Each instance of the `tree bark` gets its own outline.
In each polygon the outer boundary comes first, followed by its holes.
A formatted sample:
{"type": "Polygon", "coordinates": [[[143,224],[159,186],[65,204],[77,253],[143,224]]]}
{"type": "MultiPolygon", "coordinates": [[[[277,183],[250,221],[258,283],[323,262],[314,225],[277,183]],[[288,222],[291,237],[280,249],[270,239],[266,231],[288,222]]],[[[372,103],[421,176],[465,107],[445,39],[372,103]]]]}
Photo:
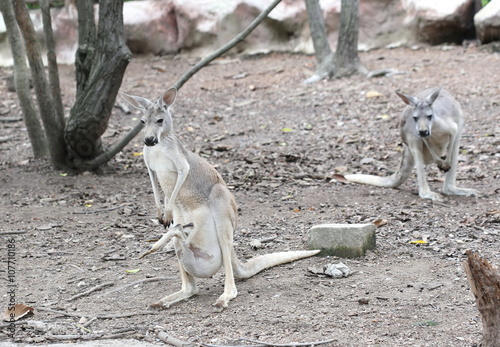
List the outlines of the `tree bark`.
{"type": "Polygon", "coordinates": [[[335,64],[334,55],[328,41],[326,28],[323,17],[323,13],[318,0],[305,0],[308,16],[309,26],[315,52],[317,63],[316,69],[313,75],[303,82],[306,83],[312,83],[332,76],[335,70],[335,64]]]}
{"type": "Polygon", "coordinates": [[[486,260],[481,258],[476,254],[469,250],[467,252],[468,259],[464,263],[464,267],[472,291],[475,296],[478,309],[482,317],[482,330],[483,337],[481,347],[500,347],[500,273],[491,266],[486,260]]]}
{"type": "MultiPolygon", "coordinates": [[[[131,53],[124,41],[123,10],[123,0],[101,0],[99,4],[99,22],[96,40],[92,39],[92,26],[87,22],[84,29],[89,31],[82,34],[88,40],[78,48],[77,59],[78,93],[76,101],[71,111],[65,131],[65,137],[75,168],[85,169],[84,162],[95,158],[103,152],[101,137],[107,127],[110,115],[127,66],[131,58],[131,53]]],[[[82,2],[88,2],[88,0],[77,0],[79,10],[85,8],[85,12],[80,14],[86,22],[94,18],[87,18],[91,12],[82,2]]]]}
{"type": "Polygon", "coordinates": [[[44,34],[46,42],[49,80],[51,92],[54,104],[54,107],[59,124],[65,124],[63,106],[61,97],[61,93],[55,46],[55,41],[52,28],[49,0],[40,0],[41,11],[42,15],[44,34]]]}
{"type": "Polygon", "coordinates": [[[14,80],[15,86],[23,116],[32,148],[33,154],[35,158],[39,158],[48,155],[47,143],[44,131],[37,115],[37,111],[31,98],[29,85],[30,75],[28,67],[26,63],[26,56],[25,49],[23,45],[20,31],[16,21],[14,12],[11,1],[7,0],[0,0],[1,10],[6,27],[10,46],[14,63],[14,80]]]}
{"type": "Polygon", "coordinates": [[[76,53],[75,59],[77,88],[76,97],[78,99],[85,88],[91,71],[96,47],[96,29],[94,17],[93,5],[93,1],[84,1],[78,0],[76,3],[78,14],[78,38],[79,46],[76,53]]]}
{"type": "Polygon", "coordinates": [[[366,69],[362,66],[359,58],[357,49],[358,43],[359,21],[359,0],[342,0],[341,5],[340,28],[335,58],[336,67],[334,75],[336,77],[342,77],[351,75],[360,72],[366,74],[366,69]]]}
{"type": "Polygon", "coordinates": [[[318,0],[305,0],[306,8],[308,17],[310,32],[313,44],[318,65],[320,65],[328,59],[333,55],[330,45],[327,38],[327,32],[324,20],[322,11],[318,0]]]}
{"type": "Polygon", "coordinates": [[[50,157],[54,168],[59,169],[65,169],[67,153],[64,138],[64,125],[57,116],[56,111],[53,106],[54,104],[50,90],[41,55],[41,51],[36,38],[36,34],[32,23],[24,0],[17,0],[13,2],[16,19],[25,42],[26,51],[32,75],[35,91],[42,121],[44,125],[50,157]]]}
{"type": "Polygon", "coordinates": [[[327,34],[325,26],[323,22],[323,15],[319,4],[319,0],[305,0],[309,19],[309,24],[312,38],[315,49],[315,53],[318,63],[315,73],[311,77],[303,82],[310,83],[332,76],[338,78],[348,76],[357,73],[367,74],[367,70],[361,63],[357,52],[359,23],[359,0],[342,0],[341,5],[340,28],[337,46],[335,53],[331,53],[331,49],[327,39],[327,34]]]}

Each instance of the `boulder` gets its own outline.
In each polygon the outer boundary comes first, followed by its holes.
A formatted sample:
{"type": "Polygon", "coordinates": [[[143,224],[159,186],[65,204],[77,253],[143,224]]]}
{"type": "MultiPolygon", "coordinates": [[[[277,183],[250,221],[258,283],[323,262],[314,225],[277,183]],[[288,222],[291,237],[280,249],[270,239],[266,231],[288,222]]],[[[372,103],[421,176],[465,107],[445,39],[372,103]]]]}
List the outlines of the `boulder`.
{"type": "MultiPolygon", "coordinates": [[[[271,0],[145,0],[124,2],[124,16],[126,42],[133,54],[165,54],[188,53],[198,57],[207,55],[227,43],[242,31],[270,4],[271,0]]],[[[474,27],[475,0],[360,0],[360,14],[358,48],[364,50],[425,42],[430,44],[451,43],[461,43],[465,39],[473,39],[474,27]]],[[[242,42],[233,49],[232,53],[253,53],[275,51],[296,52],[310,54],[314,53],[304,1],[282,0],[261,24],[242,42]]],[[[77,22],[77,12],[73,3],[68,1],[69,7],[51,9],[58,59],[59,63],[73,63],[78,43],[77,22]]],[[[498,24],[499,0],[492,0],[476,17],[480,39],[484,42],[498,39],[498,24]]],[[[340,22],[341,0],[320,0],[329,39],[332,49],[336,48],[340,22]]],[[[0,19],[0,66],[11,65],[12,61],[4,27],[0,19]]],[[[30,11],[37,33],[42,32],[40,11],[30,11]]]]}
{"type": "Polygon", "coordinates": [[[428,0],[401,0],[404,8],[407,14],[406,20],[406,25],[414,27],[413,31],[416,36],[416,40],[431,44],[452,43],[461,44],[466,39],[470,39],[474,38],[474,26],[475,0],[448,0],[444,1],[428,0]]]}
{"type": "Polygon", "coordinates": [[[131,52],[138,54],[165,54],[178,52],[182,45],[182,41],[181,37],[183,27],[179,26],[175,7],[172,1],[134,1],[124,3],[124,8],[123,13],[124,19],[125,41],[131,52]]]}
{"type": "Polygon", "coordinates": [[[474,16],[474,21],[476,28],[477,38],[483,43],[487,43],[493,41],[500,41],[500,0],[492,0],[474,16]]]}

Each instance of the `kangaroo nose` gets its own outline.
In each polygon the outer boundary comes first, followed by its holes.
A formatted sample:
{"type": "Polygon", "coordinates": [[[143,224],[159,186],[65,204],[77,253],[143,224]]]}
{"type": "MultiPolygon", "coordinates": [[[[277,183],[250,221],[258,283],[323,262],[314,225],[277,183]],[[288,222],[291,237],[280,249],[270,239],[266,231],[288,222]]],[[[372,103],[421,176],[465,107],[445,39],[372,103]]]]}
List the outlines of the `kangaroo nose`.
{"type": "Polygon", "coordinates": [[[157,138],[155,136],[151,136],[144,139],[144,141],[145,145],[148,146],[153,146],[157,144],[158,142],[157,138]]]}
{"type": "Polygon", "coordinates": [[[422,137],[428,137],[430,134],[431,133],[427,130],[420,130],[419,132],[419,136],[422,137]]]}

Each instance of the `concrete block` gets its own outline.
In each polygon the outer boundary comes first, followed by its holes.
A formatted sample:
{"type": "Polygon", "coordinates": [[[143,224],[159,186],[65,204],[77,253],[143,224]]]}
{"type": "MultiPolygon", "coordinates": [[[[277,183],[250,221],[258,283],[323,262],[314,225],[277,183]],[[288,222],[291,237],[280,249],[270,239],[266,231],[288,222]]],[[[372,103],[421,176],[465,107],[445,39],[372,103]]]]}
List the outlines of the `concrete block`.
{"type": "Polygon", "coordinates": [[[309,231],[309,236],[308,245],[309,249],[322,249],[318,256],[337,256],[343,258],[354,258],[364,256],[367,250],[375,250],[376,244],[375,231],[376,225],[369,223],[367,224],[324,224],[313,226],[309,231]]]}

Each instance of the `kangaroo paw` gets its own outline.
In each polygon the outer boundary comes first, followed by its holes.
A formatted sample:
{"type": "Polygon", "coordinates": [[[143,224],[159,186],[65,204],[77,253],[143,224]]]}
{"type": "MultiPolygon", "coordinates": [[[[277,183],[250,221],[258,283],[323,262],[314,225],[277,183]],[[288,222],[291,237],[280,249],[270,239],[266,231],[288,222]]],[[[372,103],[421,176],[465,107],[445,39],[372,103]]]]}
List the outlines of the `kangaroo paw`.
{"type": "Polygon", "coordinates": [[[148,306],[148,310],[153,310],[158,311],[162,310],[166,308],[168,308],[168,306],[165,306],[160,300],[159,302],[151,304],[148,306]]]}
{"type": "Polygon", "coordinates": [[[481,196],[481,193],[475,189],[465,188],[450,187],[444,190],[444,194],[451,195],[470,196],[481,196]]]}
{"type": "Polygon", "coordinates": [[[444,199],[441,195],[441,194],[429,191],[427,192],[420,192],[419,195],[420,197],[425,199],[429,199],[433,201],[443,202],[444,200],[444,199]]]}
{"type": "Polygon", "coordinates": [[[227,303],[221,302],[223,301],[218,300],[213,306],[213,311],[218,313],[223,311],[226,307],[227,309],[227,303]]]}

